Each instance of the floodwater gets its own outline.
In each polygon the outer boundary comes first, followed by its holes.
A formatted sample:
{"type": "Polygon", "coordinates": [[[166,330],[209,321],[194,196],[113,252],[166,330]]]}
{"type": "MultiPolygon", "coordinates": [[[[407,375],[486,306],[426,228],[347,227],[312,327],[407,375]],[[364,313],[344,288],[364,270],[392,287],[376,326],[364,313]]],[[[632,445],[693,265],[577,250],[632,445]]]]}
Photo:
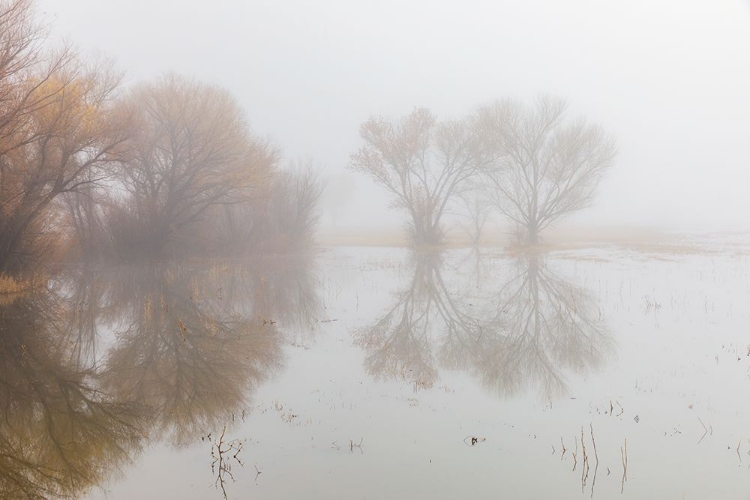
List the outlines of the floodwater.
{"type": "Polygon", "coordinates": [[[75,268],[54,280],[47,292],[0,300],[0,413],[0,497],[5,498],[169,499],[312,498],[382,499],[399,498],[627,498],[744,499],[750,479],[750,243],[723,238],[721,245],[707,240],[661,248],[613,246],[562,250],[527,255],[496,249],[451,249],[438,254],[386,248],[325,248],[308,257],[277,257],[248,261],[97,270],[75,268]]]}

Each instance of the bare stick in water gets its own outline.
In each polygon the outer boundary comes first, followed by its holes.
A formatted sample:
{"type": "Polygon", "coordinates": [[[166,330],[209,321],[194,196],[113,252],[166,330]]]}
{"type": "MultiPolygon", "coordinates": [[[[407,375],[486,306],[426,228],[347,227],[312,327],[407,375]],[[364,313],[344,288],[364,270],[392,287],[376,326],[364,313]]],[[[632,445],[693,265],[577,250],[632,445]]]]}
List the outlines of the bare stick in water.
{"type": "Polygon", "coordinates": [[[621,457],[623,468],[623,473],[621,485],[621,495],[624,491],[624,485],[627,480],[627,468],[628,464],[627,451],[627,439],[625,439],[623,448],[621,448],[621,457]]]}

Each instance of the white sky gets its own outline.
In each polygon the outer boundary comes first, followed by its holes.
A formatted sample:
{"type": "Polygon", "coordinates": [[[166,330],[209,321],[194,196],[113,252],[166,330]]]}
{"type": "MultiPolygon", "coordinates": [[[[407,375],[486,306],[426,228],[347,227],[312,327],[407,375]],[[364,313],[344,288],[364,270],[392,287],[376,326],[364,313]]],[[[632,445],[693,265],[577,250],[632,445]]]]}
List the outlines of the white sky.
{"type": "Polygon", "coordinates": [[[569,98],[573,114],[584,114],[618,137],[619,160],[601,186],[595,206],[575,216],[575,221],[589,224],[666,225],[682,228],[750,227],[750,0],[466,0],[458,1],[436,0],[269,0],[257,1],[221,0],[40,0],[38,11],[56,36],[67,37],[86,52],[99,52],[114,59],[131,83],[172,70],[227,87],[240,99],[255,133],[271,137],[290,158],[311,157],[325,168],[331,190],[328,201],[336,199],[343,205],[326,213],[324,224],[340,228],[391,225],[399,218],[386,210],[388,198],[366,179],[345,171],[349,155],[359,146],[358,127],[373,113],[397,118],[417,106],[427,106],[443,118],[458,116],[485,102],[501,97],[532,97],[543,91],[569,98]]]}

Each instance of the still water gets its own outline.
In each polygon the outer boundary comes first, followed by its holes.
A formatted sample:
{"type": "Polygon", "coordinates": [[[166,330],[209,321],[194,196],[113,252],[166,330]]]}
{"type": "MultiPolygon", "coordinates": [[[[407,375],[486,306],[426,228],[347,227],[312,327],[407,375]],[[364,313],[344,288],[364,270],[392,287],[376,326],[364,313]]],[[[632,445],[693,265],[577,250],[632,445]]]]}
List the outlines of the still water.
{"type": "Polygon", "coordinates": [[[0,417],[0,497],[113,499],[334,498],[601,498],[745,499],[750,483],[750,281],[746,244],[697,242],[674,248],[585,248],[528,255],[492,249],[421,253],[389,248],[327,248],[308,256],[111,269],[73,268],[53,280],[44,292],[0,298],[0,417]]]}

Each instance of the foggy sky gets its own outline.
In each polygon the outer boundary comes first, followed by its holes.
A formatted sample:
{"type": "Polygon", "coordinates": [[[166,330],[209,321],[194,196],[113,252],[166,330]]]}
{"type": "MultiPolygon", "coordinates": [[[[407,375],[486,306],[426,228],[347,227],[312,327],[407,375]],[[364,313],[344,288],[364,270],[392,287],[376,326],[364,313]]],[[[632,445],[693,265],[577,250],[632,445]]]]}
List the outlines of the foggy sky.
{"type": "Polygon", "coordinates": [[[335,211],[325,211],[324,227],[389,226],[400,220],[395,212],[383,217],[388,197],[367,179],[345,171],[349,156],[359,145],[358,126],[373,113],[397,118],[417,106],[427,106],[444,119],[458,116],[481,104],[500,97],[531,98],[543,91],[570,99],[572,115],[583,114],[617,136],[619,154],[616,164],[601,185],[594,206],[572,217],[577,224],[667,225],[678,228],[750,228],[750,3],[746,0],[591,0],[469,1],[239,0],[41,0],[38,11],[56,39],[66,37],[85,52],[111,57],[126,74],[126,84],[174,71],[224,86],[233,92],[247,111],[253,131],[268,136],[283,149],[286,158],[310,157],[323,166],[329,179],[328,202],[346,203],[335,211]]]}

